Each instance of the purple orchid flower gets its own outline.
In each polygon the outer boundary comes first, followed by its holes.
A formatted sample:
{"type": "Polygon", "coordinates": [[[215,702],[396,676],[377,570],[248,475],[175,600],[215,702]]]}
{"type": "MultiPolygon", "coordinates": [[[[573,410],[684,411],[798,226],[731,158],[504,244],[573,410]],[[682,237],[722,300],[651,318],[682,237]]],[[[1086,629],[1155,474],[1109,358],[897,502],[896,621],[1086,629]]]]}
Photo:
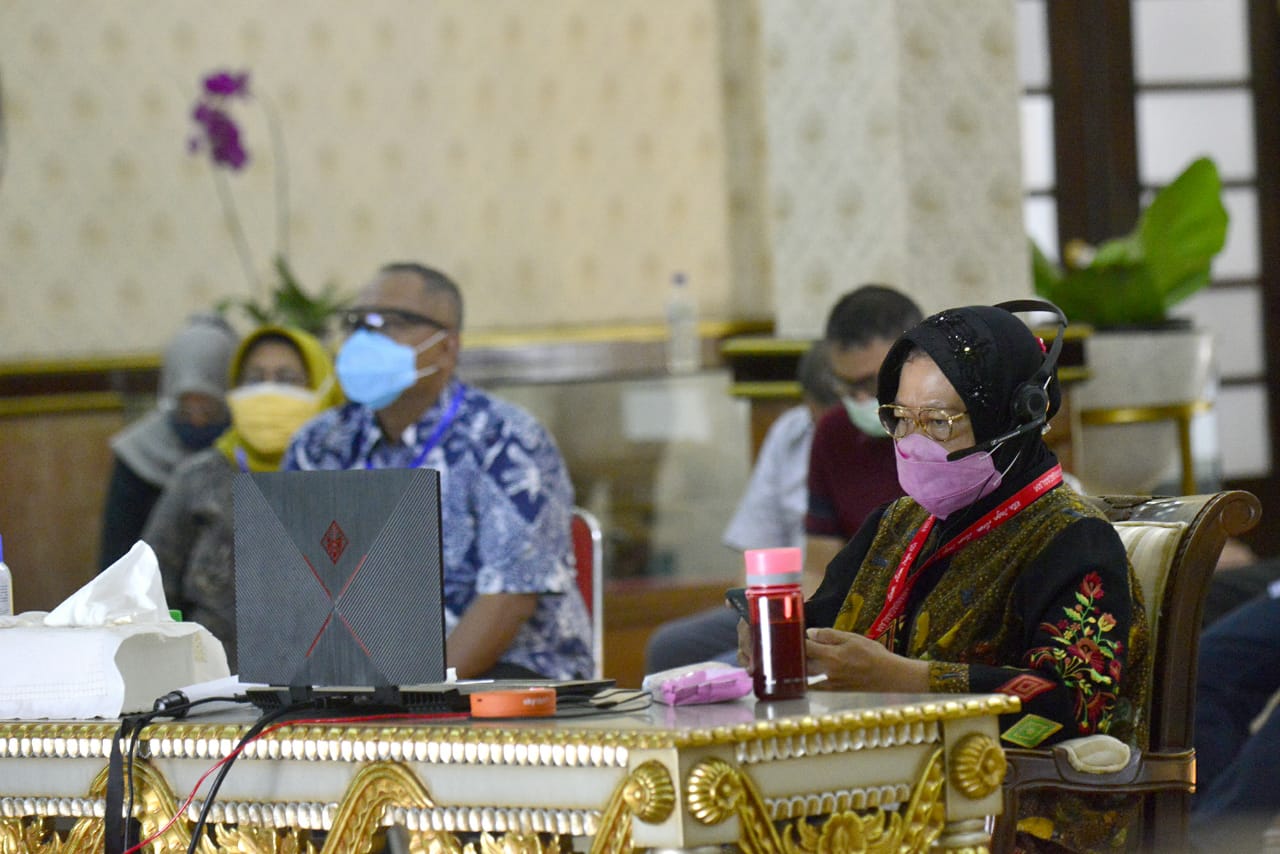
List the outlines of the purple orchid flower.
{"type": "Polygon", "coordinates": [[[195,151],[207,145],[214,164],[238,171],[248,162],[248,155],[241,143],[239,130],[236,124],[224,110],[200,101],[192,112],[193,120],[203,129],[203,142],[197,137],[194,147],[189,142],[189,149],[195,151]]]}
{"type": "Polygon", "coordinates": [[[203,82],[204,90],[207,94],[226,97],[249,97],[249,72],[234,73],[227,71],[221,71],[208,75],[203,82]]]}

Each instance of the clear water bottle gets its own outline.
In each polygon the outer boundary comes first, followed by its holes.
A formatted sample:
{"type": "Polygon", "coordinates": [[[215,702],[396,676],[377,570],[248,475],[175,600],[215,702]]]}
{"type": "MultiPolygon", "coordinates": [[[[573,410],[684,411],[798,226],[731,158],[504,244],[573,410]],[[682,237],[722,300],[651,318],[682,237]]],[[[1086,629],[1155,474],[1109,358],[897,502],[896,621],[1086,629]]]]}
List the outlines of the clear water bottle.
{"type": "Polygon", "coordinates": [[[13,615],[12,582],[11,573],[4,561],[3,552],[3,540],[0,536],[0,616],[13,615]]]}
{"type": "Polygon", "coordinates": [[[802,550],[798,548],[749,549],[745,553],[747,591],[753,659],[755,666],[753,689],[758,700],[778,700],[804,698],[807,682],[805,650],[805,631],[801,582],[802,566],[802,550]]]}
{"type": "Polygon", "coordinates": [[[667,317],[668,335],[666,357],[668,371],[673,374],[691,373],[699,369],[701,362],[701,347],[698,330],[697,307],[689,288],[686,276],[678,271],[672,277],[672,284],[667,306],[667,317]]]}

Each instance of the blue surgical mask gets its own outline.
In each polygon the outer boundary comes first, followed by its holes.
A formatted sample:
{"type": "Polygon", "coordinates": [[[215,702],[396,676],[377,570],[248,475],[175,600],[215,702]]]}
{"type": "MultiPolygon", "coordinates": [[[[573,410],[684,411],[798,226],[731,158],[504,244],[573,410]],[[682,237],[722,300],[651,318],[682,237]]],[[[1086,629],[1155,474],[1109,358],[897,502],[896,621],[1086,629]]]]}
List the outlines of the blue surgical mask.
{"type": "Polygon", "coordinates": [[[857,429],[869,436],[877,438],[882,438],[888,435],[879,419],[878,409],[879,405],[877,399],[872,397],[861,400],[856,399],[850,396],[841,396],[841,402],[848,416],[857,429]]]}
{"type": "Polygon", "coordinates": [[[222,421],[201,425],[194,424],[188,421],[178,420],[176,413],[170,413],[168,422],[181,443],[188,449],[194,451],[209,447],[229,426],[229,421],[222,421]]]}
{"type": "Polygon", "coordinates": [[[335,365],[336,375],[348,399],[378,411],[394,403],[404,391],[411,387],[421,378],[437,372],[440,367],[433,365],[418,371],[416,365],[417,355],[442,340],[448,332],[442,330],[431,336],[416,348],[395,341],[384,334],[361,328],[348,338],[338,353],[335,365]]]}

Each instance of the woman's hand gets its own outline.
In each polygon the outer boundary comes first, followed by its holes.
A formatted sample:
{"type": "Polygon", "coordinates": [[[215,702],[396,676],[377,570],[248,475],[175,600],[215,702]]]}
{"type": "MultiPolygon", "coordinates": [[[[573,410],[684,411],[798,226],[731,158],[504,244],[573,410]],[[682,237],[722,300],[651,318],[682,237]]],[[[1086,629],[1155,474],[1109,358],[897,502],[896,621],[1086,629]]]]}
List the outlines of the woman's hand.
{"type": "MultiPolygon", "coordinates": [[[[908,658],[892,653],[879,643],[862,635],[825,628],[810,628],[806,634],[806,657],[809,675],[826,674],[828,678],[817,686],[824,690],[905,692],[923,693],[929,691],[928,662],[908,658]]],[[[740,659],[742,655],[742,634],[740,630],[739,637],[740,659]]]]}
{"type": "Polygon", "coordinates": [[[752,658],[752,644],[750,627],[746,620],[739,619],[737,626],[737,633],[738,647],[737,658],[738,664],[746,669],[748,673],[754,675],[754,668],[752,658]]]}

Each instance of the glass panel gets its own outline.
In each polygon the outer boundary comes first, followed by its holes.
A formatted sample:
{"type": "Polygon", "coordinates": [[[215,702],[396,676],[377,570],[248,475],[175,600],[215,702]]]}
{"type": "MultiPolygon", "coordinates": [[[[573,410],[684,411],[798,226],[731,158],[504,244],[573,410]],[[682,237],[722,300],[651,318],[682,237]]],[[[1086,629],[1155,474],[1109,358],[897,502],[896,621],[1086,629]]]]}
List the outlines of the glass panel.
{"type": "Polygon", "coordinates": [[[1025,88],[1047,88],[1050,83],[1050,66],[1047,29],[1046,0],[1018,0],[1016,7],[1017,56],[1019,79],[1025,88]]]}
{"type": "Polygon", "coordinates": [[[1265,371],[1265,356],[1263,338],[1261,291],[1257,286],[1236,287],[1202,290],[1174,308],[1172,315],[1193,318],[1196,325],[1211,330],[1214,335],[1215,356],[1219,375],[1225,379],[1261,376],[1265,371]]]}
{"type": "Polygon", "coordinates": [[[1256,189],[1252,187],[1225,189],[1223,195],[1224,204],[1230,216],[1226,244],[1221,254],[1214,260],[1213,274],[1215,278],[1238,278],[1257,279],[1260,271],[1257,196],[1256,189]]]}
{"type": "Polygon", "coordinates": [[[1144,83],[1213,80],[1243,81],[1249,78],[1246,9],[1245,0],[1139,0],[1134,5],[1134,34],[1135,76],[1140,85],[1144,83]]]}
{"type": "Polygon", "coordinates": [[[1267,438],[1268,411],[1265,387],[1261,384],[1242,386],[1235,386],[1221,389],[1216,404],[1221,442],[1222,475],[1227,478],[1241,478],[1265,476],[1271,472],[1270,450],[1267,438]]]}
{"type": "Polygon", "coordinates": [[[1050,190],[1055,184],[1055,157],[1052,97],[1045,95],[1023,95],[1020,101],[1023,185],[1026,191],[1050,190]]]}
{"type": "Polygon", "coordinates": [[[1033,239],[1043,253],[1053,260],[1058,261],[1058,227],[1056,198],[1052,196],[1037,196],[1024,198],[1024,225],[1028,235],[1033,239]]]}
{"type": "Polygon", "coordinates": [[[675,576],[695,579],[730,578],[741,574],[741,557],[721,543],[721,536],[746,485],[751,463],[748,403],[730,396],[728,370],[668,378],[493,386],[493,392],[533,413],[555,436],[573,480],[577,502],[600,518],[606,539],[605,567],[608,578],[675,576]]]}
{"type": "Polygon", "coordinates": [[[1153,184],[1168,183],[1193,160],[1202,155],[1214,157],[1224,179],[1252,180],[1255,173],[1252,110],[1251,100],[1247,91],[1223,90],[1211,92],[1147,92],[1138,94],[1136,105],[1140,181],[1153,184]]]}

